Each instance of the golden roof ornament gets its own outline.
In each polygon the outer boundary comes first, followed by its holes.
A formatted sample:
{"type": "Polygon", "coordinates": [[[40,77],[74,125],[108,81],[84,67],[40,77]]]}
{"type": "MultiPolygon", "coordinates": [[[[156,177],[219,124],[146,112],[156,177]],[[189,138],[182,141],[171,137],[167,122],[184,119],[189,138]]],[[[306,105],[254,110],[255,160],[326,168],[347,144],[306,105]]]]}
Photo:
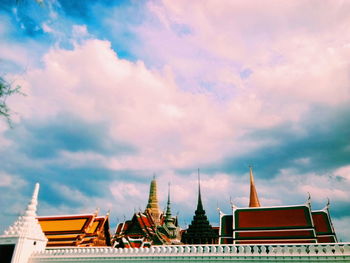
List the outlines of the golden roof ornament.
{"type": "Polygon", "coordinates": [[[250,198],[249,207],[260,207],[260,203],[258,197],[255,185],[254,180],[252,168],[252,166],[249,166],[250,170],[250,198]]]}

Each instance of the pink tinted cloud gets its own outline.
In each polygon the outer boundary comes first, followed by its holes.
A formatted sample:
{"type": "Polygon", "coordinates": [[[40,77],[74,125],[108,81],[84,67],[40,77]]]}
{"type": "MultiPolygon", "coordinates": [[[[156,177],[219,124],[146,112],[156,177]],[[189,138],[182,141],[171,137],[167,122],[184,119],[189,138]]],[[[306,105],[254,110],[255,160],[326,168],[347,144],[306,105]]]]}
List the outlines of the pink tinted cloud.
{"type": "MultiPolygon", "coordinates": [[[[138,149],[138,153],[120,157],[107,157],[102,160],[108,167],[116,169],[135,169],[144,168],[151,169],[180,168],[219,161],[232,151],[235,146],[248,150],[258,146],[261,142],[254,143],[236,140],[245,133],[247,128],[271,126],[280,120],[269,113],[263,113],[259,99],[248,94],[232,99],[225,106],[206,93],[200,94],[182,90],[174,81],[172,70],[166,68],[162,70],[148,69],[142,61],[132,62],[118,58],[116,53],[111,49],[109,42],[95,39],[91,39],[75,46],[73,50],[52,49],[43,57],[44,67],[29,70],[20,83],[28,95],[13,102],[22,118],[34,118],[38,121],[44,121],[60,113],[77,116],[91,123],[101,121],[109,123],[111,138],[133,145],[138,149]]],[[[79,158],[93,158],[93,154],[87,155],[81,154],[79,158]]],[[[96,156],[99,162],[101,158],[96,156]]]]}
{"type": "Polygon", "coordinates": [[[328,105],[334,105],[347,102],[350,98],[348,70],[349,45],[350,35],[345,29],[350,26],[350,20],[347,14],[350,5],[343,1],[328,1],[320,3],[316,1],[290,1],[281,3],[277,1],[254,2],[240,1],[190,1],[158,1],[147,4],[150,11],[159,22],[145,22],[137,31],[143,38],[144,46],[139,50],[141,55],[145,50],[162,50],[152,55],[152,59],[171,66],[176,75],[183,83],[185,89],[203,91],[203,82],[212,83],[215,94],[238,97],[245,93],[255,96],[265,111],[269,109],[271,113],[293,121],[298,120],[310,104],[317,103],[328,105]],[[243,70],[249,68],[252,73],[245,81],[240,75],[243,70]]]}

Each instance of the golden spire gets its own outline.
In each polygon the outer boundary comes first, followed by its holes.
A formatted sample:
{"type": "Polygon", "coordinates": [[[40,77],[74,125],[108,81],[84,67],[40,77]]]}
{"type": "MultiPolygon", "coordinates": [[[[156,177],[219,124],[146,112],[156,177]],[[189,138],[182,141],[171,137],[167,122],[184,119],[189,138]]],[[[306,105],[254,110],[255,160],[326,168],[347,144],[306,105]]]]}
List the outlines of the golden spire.
{"type": "Polygon", "coordinates": [[[249,207],[260,207],[260,204],[257,193],[255,186],[254,179],[253,175],[252,166],[249,166],[250,170],[250,198],[249,207]]]}
{"type": "Polygon", "coordinates": [[[154,175],[152,182],[151,180],[150,188],[148,204],[147,203],[146,212],[147,212],[151,215],[155,223],[158,224],[160,221],[160,217],[161,213],[159,208],[157,196],[157,185],[156,180],[154,175]]]}

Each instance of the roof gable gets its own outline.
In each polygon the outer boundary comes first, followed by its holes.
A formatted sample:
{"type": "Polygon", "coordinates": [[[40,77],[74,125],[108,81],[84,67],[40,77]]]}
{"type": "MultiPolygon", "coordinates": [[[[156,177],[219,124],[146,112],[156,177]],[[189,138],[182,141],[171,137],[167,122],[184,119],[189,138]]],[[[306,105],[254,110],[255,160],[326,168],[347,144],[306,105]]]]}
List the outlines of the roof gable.
{"type": "Polygon", "coordinates": [[[90,214],[86,215],[75,215],[67,216],[41,217],[37,217],[42,229],[45,234],[54,234],[59,233],[64,234],[85,233],[92,222],[94,218],[94,214],[90,214]]]}
{"type": "Polygon", "coordinates": [[[313,221],[315,226],[316,233],[319,235],[320,234],[326,235],[327,234],[333,234],[331,223],[329,220],[328,214],[324,211],[313,211],[312,214],[313,221]]]}
{"type": "Polygon", "coordinates": [[[235,229],[239,230],[270,229],[270,230],[277,229],[285,229],[308,228],[313,228],[310,212],[310,208],[307,206],[288,206],[286,207],[250,208],[238,209],[234,210],[235,225],[235,229]]]}

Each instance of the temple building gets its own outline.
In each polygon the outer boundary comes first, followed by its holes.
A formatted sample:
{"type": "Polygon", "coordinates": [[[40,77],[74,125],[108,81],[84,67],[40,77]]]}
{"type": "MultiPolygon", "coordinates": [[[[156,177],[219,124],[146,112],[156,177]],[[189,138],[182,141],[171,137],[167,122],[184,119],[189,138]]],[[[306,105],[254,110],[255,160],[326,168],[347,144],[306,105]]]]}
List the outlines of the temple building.
{"type": "Polygon", "coordinates": [[[169,187],[166,212],[165,214],[160,210],[157,195],[157,183],[155,177],[151,182],[150,187],[148,203],[144,212],[140,212],[134,213],[132,219],[118,224],[116,230],[114,238],[114,247],[148,247],[151,245],[179,244],[181,239],[180,234],[180,229],[177,217],[173,217],[171,213],[170,190],[170,184],[169,187]]]}
{"type": "Polygon", "coordinates": [[[48,241],[46,246],[50,247],[73,246],[77,247],[98,246],[111,246],[111,239],[109,229],[109,213],[104,216],[98,216],[97,210],[95,213],[89,214],[68,215],[50,216],[39,216],[37,219],[48,241]]]}
{"type": "Polygon", "coordinates": [[[243,208],[238,208],[232,205],[232,215],[227,215],[220,212],[220,244],[272,244],[295,243],[314,243],[337,242],[337,240],[329,213],[328,204],[324,210],[318,211],[311,211],[310,198],[307,203],[302,205],[287,206],[265,207],[260,206],[259,200],[254,181],[252,169],[250,166],[250,196],[249,207],[243,208]]]}
{"type": "Polygon", "coordinates": [[[185,244],[214,244],[218,242],[218,235],[215,230],[210,224],[205,211],[202,204],[200,184],[199,171],[198,172],[198,198],[197,207],[195,211],[195,214],[192,221],[187,230],[183,231],[182,237],[181,241],[185,244]]]}

